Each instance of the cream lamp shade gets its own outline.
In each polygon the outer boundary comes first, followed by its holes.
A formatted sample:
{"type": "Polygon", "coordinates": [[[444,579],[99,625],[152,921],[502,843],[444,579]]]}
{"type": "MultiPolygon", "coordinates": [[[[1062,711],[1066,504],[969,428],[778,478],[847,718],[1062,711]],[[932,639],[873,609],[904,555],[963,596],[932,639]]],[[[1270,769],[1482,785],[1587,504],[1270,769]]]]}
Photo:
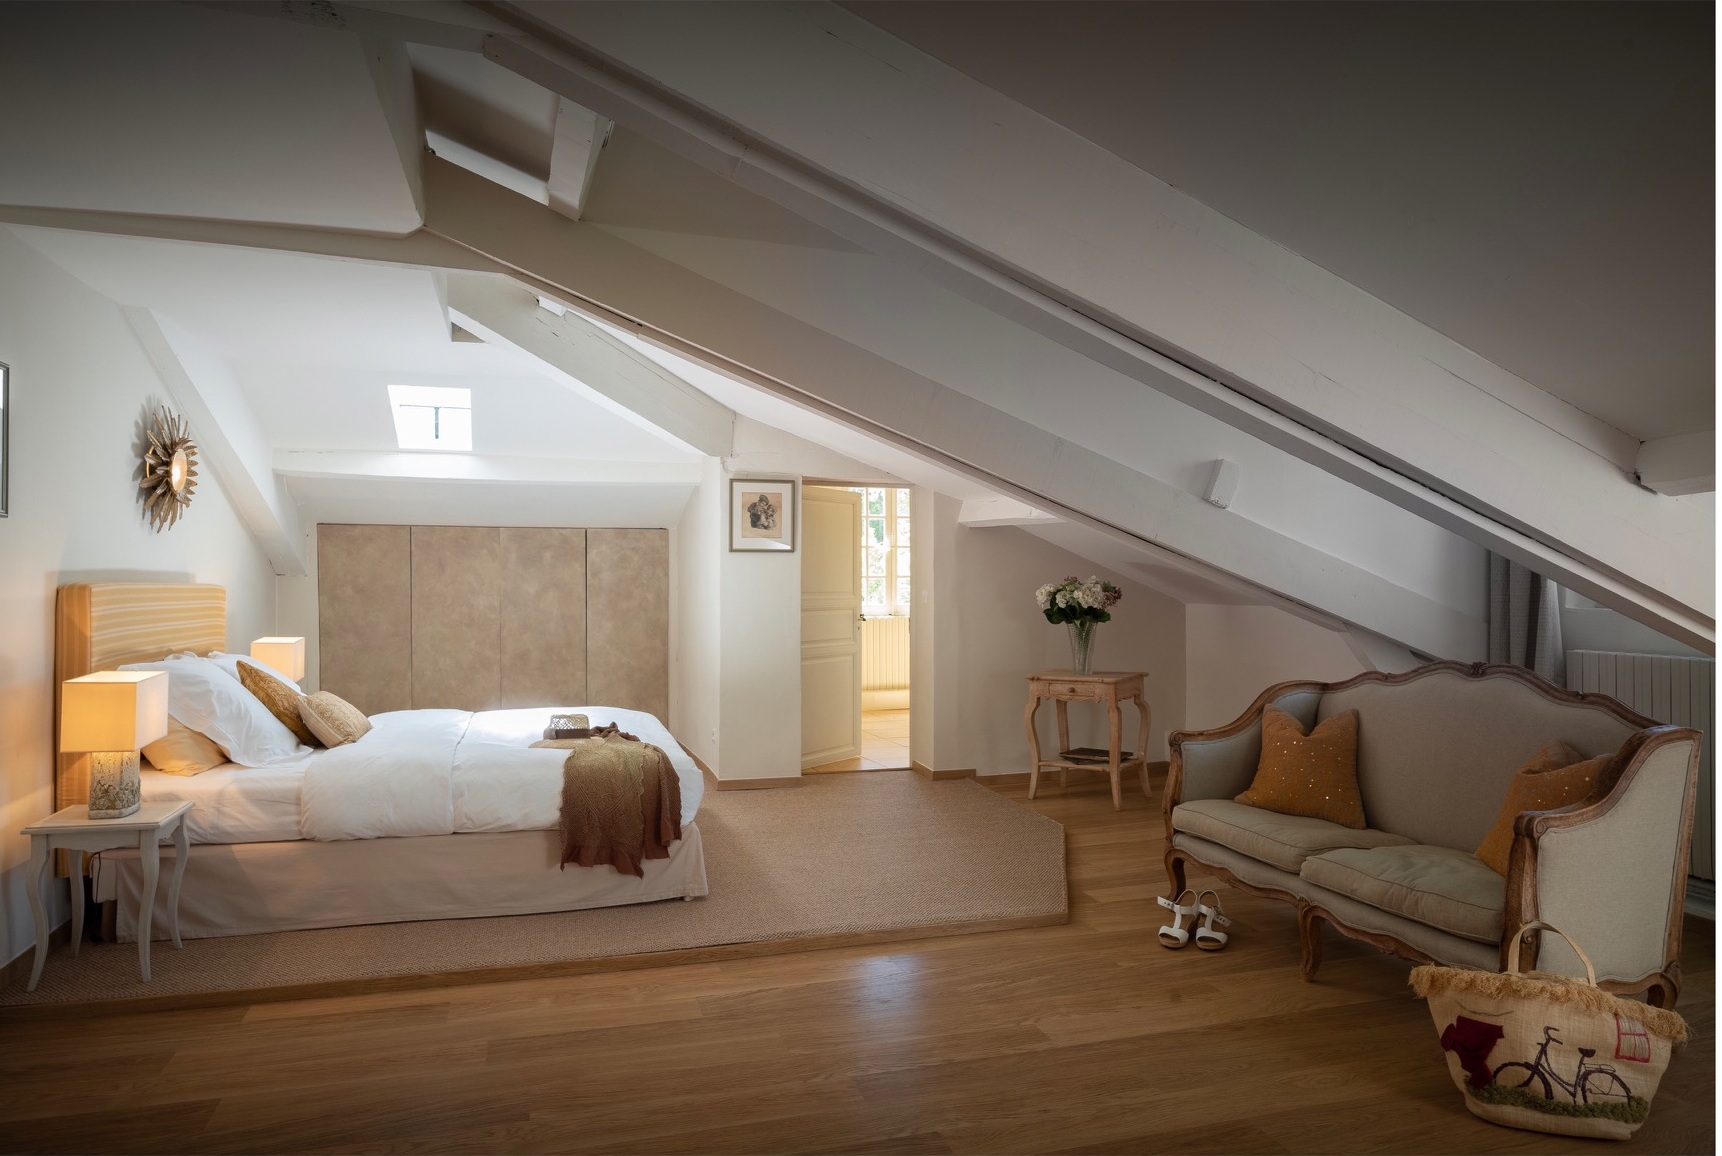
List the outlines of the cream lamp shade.
{"type": "Polygon", "coordinates": [[[141,804],[138,749],[167,735],[169,675],[161,671],[103,671],[64,681],[62,685],[59,750],[69,753],[91,754],[89,818],[121,818],[136,812],[141,804]]]}
{"type": "Polygon", "coordinates": [[[296,681],[303,679],[305,672],[305,637],[264,637],[253,641],[250,648],[251,657],[296,681]]]}

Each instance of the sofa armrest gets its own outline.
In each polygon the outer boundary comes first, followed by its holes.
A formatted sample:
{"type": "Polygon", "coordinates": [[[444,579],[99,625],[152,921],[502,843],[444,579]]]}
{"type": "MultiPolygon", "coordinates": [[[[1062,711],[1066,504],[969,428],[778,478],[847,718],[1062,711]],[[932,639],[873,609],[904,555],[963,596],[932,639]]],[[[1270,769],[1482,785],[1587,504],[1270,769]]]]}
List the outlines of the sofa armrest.
{"type": "Polygon", "coordinates": [[[1162,802],[1169,837],[1172,811],[1181,802],[1198,799],[1230,798],[1247,789],[1253,779],[1260,757],[1262,712],[1270,702],[1293,714],[1306,728],[1312,723],[1322,695],[1322,683],[1300,682],[1280,683],[1263,692],[1239,719],[1222,727],[1204,731],[1179,731],[1169,735],[1169,772],[1162,802]]]}
{"type": "MultiPolygon", "coordinates": [[[[1558,927],[1581,945],[1595,964],[1598,980],[1627,985],[1658,974],[1676,978],[1697,790],[1700,731],[1663,725],[1639,731],[1628,740],[1606,770],[1597,792],[1581,803],[1560,810],[1522,813],[1515,821],[1507,885],[1502,967],[1511,937],[1522,924],[1538,918],[1558,927]]],[[[1547,937],[1521,966],[1580,976],[1584,970],[1567,945],[1557,937],[1547,937]]]]}

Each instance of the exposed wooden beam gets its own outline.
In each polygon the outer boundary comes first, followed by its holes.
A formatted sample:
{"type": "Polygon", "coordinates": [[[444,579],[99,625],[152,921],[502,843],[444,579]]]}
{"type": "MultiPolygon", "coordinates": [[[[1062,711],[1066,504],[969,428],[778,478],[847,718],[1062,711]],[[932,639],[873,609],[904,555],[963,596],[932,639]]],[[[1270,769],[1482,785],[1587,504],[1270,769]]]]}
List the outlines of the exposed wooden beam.
{"type": "Polygon", "coordinates": [[[1680,496],[1715,491],[1715,434],[1711,430],[1649,440],[1641,444],[1636,461],[1636,476],[1641,484],[1665,496],[1680,496]]]}
{"type": "MultiPolygon", "coordinates": [[[[506,278],[473,274],[451,274],[449,281],[449,310],[457,323],[491,343],[512,347],[539,361],[557,380],[640,426],[700,453],[721,457],[733,451],[735,416],[729,409],[603,331],[573,311],[561,316],[537,305],[537,295],[506,278]]],[[[493,185],[501,196],[515,199],[507,191],[493,185]]],[[[535,212],[553,212],[533,204],[535,212]]]]}
{"type": "Polygon", "coordinates": [[[167,391],[190,422],[201,460],[215,473],[232,504],[279,576],[304,577],[308,572],[299,508],[270,468],[269,444],[239,385],[225,364],[146,308],[125,307],[124,314],[167,391]]]}
{"type": "Polygon", "coordinates": [[[507,25],[486,16],[472,6],[455,2],[423,2],[410,5],[394,4],[373,7],[365,4],[331,2],[327,0],[276,0],[272,3],[259,3],[254,0],[184,0],[191,6],[250,16],[278,19],[332,31],[348,32],[363,36],[476,52],[486,34],[510,31],[507,25]]]}
{"type": "Polygon", "coordinates": [[[271,455],[275,472],[285,477],[357,480],[378,478],[453,481],[478,484],[515,485],[694,485],[700,481],[700,463],[513,457],[497,455],[382,451],[329,451],[277,450],[271,455]]]}
{"type": "Polygon", "coordinates": [[[1034,524],[1059,522],[1059,518],[1011,498],[994,497],[981,499],[967,499],[963,501],[958,516],[958,523],[971,527],[1023,526],[1034,524]]]}
{"type": "Polygon", "coordinates": [[[559,102],[555,121],[548,189],[550,207],[571,219],[580,220],[602,150],[608,139],[613,122],[563,97],[559,102]]]}
{"type": "Polygon", "coordinates": [[[298,226],[210,220],[198,218],[0,205],[0,224],[6,224],[284,252],[427,269],[496,270],[501,267],[466,248],[422,230],[403,236],[332,230],[298,226]]]}
{"type": "MultiPolygon", "coordinates": [[[[1623,436],[1460,349],[1320,270],[1299,268],[1311,283],[1289,297],[1282,277],[1207,238],[1224,220],[1196,230],[1154,201],[1156,229],[1144,230],[1141,218],[1105,219],[1114,236],[1196,237],[1184,252],[1193,273],[1222,268],[1227,284],[1246,287],[1261,324],[1214,326],[1211,316],[1183,317],[1205,340],[1196,350],[1149,330],[1139,306],[1141,263],[1101,262],[1088,283],[1107,288],[1106,298],[1080,295],[951,229],[950,220],[984,221],[994,248],[1023,233],[1030,209],[993,210],[974,195],[947,209],[943,225],[923,206],[885,196],[876,181],[792,151],[579,42],[580,12],[497,2],[484,6],[531,35],[485,39],[486,57],[626,125],[680,155],[1103,365],[1118,371],[1441,526],[1573,586],[1606,591],[1599,599],[1666,632],[1714,647],[1709,549],[1695,549],[1697,525],[1646,505],[1615,457],[1623,436]],[[1309,325],[1333,337],[1325,352],[1309,353],[1309,325]],[[1240,373],[1220,363],[1229,360],[1252,367],[1240,373]],[[1205,355],[1210,337],[1225,354],[1205,355]],[[1556,468],[1566,484],[1547,484],[1556,468]]],[[[1088,173],[1115,162],[1117,182],[1106,182],[1108,214],[1133,200],[1110,186],[1152,184],[1151,179],[1067,133],[1052,143],[1090,161],[1060,171],[1088,173]]],[[[884,67],[814,21],[783,32],[837,52],[883,84],[920,85],[884,67]]],[[[851,152],[895,163],[865,129],[796,123],[811,145],[842,153],[844,142],[866,142],[851,152]]],[[[1063,271],[1110,250],[1103,238],[1075,247],[1038,235],[1017,238],[1063,271]]],[[[927,131],[953,133],[977,115],[943,95],[946,116],[927,131]]],[[[976,123],[972,131],[989,142],[1007,132],[1002,126],[976,123]]],[[[927,178],[959,184],[973,166],[927,178]]],[[[1260,262],[1284,261],[1289,255],[1264,249],[1260,262]]],[[[756,76],[733,85],[759,96],[756,76]]],[[[1191,309],[1188,291],[1167,308],[1191,309]]],[[[781,127],[807,110],[786,109],[781,127]]],[[[1169,299],[1152,286],[1157,307],[1169,299]]]]}
{"type": "MultiPolygon", "coordinates": [[[[434,157],[426,165],[427,228],[513,268],[572,303],[646,334],[666,347],[1049,513],[1190,558],[1261,589],[1264,602],[1288,599],[1446,657],[1482,657],[1482,622],[1341,559],[1225,510],[999,411],[593,227],[567,219],[434,157]]],[[[471,278],[451,278],[451,307],[459,304],[459,284],[471,278]]]]}
{"type": "Polygon", "coordinates": [[[422,222],[424,204],[420,160],[425,150],[423,125],[419,114],[411,65],[404,43],[375,36],[361,38],[360,46],[375,87],[380,107],[390,132],[402,173],[419,217],[422,222]]]}

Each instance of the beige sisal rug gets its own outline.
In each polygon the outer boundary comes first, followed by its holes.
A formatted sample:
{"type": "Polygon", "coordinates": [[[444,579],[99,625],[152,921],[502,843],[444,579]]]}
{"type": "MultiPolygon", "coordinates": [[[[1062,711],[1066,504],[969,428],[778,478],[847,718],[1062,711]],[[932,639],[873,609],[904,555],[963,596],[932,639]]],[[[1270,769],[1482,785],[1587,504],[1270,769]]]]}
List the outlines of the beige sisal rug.
{"type": "Polygon", "coordinates": [[[50,956],[38,991],[26,994],[21,981],[0,994],[0,1004],[17,1005],[119,1000],[286,988],[311,988],[428,974],[477,973],[514,968],[583,970],[580,962],[769,943],[785,951],[851,936],[910,938],[974,929],[1059,923],[1068,918],[1063,828],[967,779],[932,783],[907,771],[812,776],[796,789],[708,792],[696,819],[704,837],[711,895],[703,899],[549,914],[365,926],[186,941],[182,951],[160,941],[151,949],[152,982],[139,982],[135,944],[86,944],[77,958],[61,948],[50,956]]]}

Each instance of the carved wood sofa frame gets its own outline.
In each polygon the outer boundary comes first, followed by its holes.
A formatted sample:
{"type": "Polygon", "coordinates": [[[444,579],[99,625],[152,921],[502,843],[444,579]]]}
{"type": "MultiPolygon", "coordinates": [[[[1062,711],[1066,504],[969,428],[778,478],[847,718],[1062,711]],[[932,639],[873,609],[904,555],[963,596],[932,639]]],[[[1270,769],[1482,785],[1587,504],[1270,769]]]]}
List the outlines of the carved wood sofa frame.
{"type": "MultiPolygon", "coordinates": [[[[1186,864],[1196,864],[1241,890],[1293,904],[1297,909],[1304,980],[1313,981],[1322,959],[1321,926],[1325,922],[1344,935],[1419,964],[1444,962],[1390,935],[1354,928],[1326,909],[1290,891],[1245,882],[1223,866],[1205,862],[1186,849],[1173,846],[1173,812],[1182,800],[1184,744],[1229,738],[1259,725],[1265,706],[1293,692],[1335,692],[1371,682],[1393,685],[1408,683],[1433,671],[1446,670],[1471,678],[1507,674],[1555,701],[1602,708],[1638,730],[1626,740],[1599,778],[1598,786],[1584,801],[1559,810],[1521,813],[1515,822],[1505,892],[1503,931],[1497,970],[1506,970],[1513,930],[1539,919],[1537,884],[1540,840],[1551,831],[1582,827],[1612,812],[1622,801],[1653,753],[1671,744],[1691,743],[1662,967],[1630,981],[1599,981],[1599,987],[1623,995],[1643,992],[1653,1005],[1672,1007],[1678,997],[1683,916],[1697,788],[1700,731],[1660,724],[1606,695],[1565,691],[1522,667],[1498,664],[1435,662],[1398,674],[1368,672],[1340,682],[1287,681],[1265,689],[1239,719],[1225,726],[1204,731],[1176,732],[1169,736],[1169,771],[1162,802],[1168,847],[1164,858],[1171,896],[1186,889],[1186,864]]],[[[1525,932],[1519,967],[1527,972],[1535,967],[1542,932],[1525,932]]]]}

